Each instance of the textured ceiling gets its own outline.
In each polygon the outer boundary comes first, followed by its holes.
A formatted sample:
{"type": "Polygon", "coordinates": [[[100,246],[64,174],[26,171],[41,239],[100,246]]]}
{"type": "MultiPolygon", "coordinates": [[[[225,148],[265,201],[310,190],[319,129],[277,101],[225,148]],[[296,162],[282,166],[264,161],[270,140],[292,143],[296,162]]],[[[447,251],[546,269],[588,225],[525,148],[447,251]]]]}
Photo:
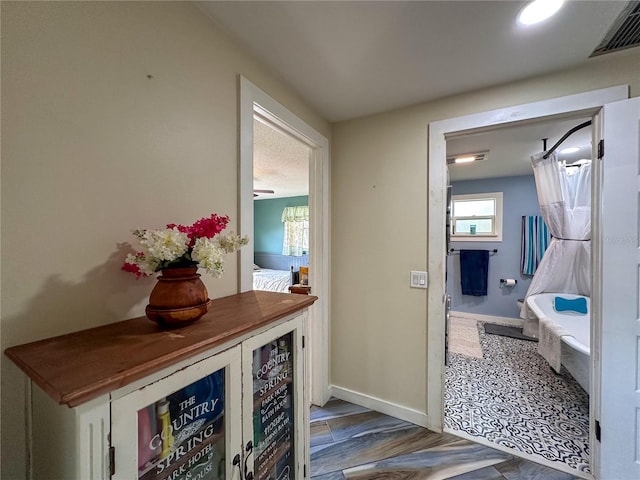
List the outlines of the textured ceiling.
{"type": "Polygon", "coordinates": [[[254,189],[274,190],[274,193],[257,193],[256,200],[308,195],[309,158],[310,150],[307,146],[280,130],[266,124],[258,119],[254,119],[254,189]]]}

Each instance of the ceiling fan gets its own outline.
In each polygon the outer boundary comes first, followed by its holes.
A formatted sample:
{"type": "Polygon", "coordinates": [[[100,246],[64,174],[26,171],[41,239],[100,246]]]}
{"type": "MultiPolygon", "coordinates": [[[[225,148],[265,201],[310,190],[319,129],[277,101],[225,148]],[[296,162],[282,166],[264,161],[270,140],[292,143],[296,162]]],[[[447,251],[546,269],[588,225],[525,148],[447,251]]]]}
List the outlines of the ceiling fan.
{"type": "Polygon", "coordinates": [[[253,189],[253,196],[255,197],[259,195],[257,194],[273,194],[275,193],[274,190],[266,189],[253,189]]]}

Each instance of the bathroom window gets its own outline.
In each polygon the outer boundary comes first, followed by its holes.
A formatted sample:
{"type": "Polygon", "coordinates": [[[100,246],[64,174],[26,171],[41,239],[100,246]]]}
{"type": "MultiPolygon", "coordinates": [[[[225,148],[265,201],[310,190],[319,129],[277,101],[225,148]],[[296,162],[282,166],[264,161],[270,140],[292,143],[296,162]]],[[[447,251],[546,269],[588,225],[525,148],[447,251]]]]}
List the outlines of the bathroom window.
{"type": "Polygon", "coordinates": [[[502,241],[502,202],[503,196],[502,192],[462,195],[453,195],[451,199],[451,238],[457,241],[502,241]]]}

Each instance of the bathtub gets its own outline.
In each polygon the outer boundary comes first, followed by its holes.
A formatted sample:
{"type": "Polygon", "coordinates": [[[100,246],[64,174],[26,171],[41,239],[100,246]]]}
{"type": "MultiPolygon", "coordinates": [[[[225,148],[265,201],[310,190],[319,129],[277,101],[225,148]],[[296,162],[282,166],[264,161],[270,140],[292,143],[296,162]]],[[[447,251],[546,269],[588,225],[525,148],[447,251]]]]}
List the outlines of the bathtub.
{"type": "Polygon", "coordinates": [[[562,337],[561,362],[586,392],[590,392],[591,365],[590,360],[590,314],[591,310],[589,297],[585,297],[587,302],[587,314],[581,314],[574,312],[556,312],[553,305],[555,296],[560,296],[564,298],[573,299],[581,297],[580,295],[561,293],[540,293],[527,297],[527,304],[539,320],[545,318],[552,321],[571,334],[562,337]]]}

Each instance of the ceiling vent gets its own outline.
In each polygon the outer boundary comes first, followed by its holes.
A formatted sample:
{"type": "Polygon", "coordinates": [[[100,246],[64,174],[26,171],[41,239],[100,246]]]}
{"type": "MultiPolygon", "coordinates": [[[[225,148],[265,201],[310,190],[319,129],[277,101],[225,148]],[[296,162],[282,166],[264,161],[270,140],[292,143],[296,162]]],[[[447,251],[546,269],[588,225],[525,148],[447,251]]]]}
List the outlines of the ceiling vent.
{"type": "Polygon", "coordinates": [[[630,1],[612,25],[600,44],[592,53],[590,57],[597,56],[633,47],[640,45],[640,1],[630,1]]]}

